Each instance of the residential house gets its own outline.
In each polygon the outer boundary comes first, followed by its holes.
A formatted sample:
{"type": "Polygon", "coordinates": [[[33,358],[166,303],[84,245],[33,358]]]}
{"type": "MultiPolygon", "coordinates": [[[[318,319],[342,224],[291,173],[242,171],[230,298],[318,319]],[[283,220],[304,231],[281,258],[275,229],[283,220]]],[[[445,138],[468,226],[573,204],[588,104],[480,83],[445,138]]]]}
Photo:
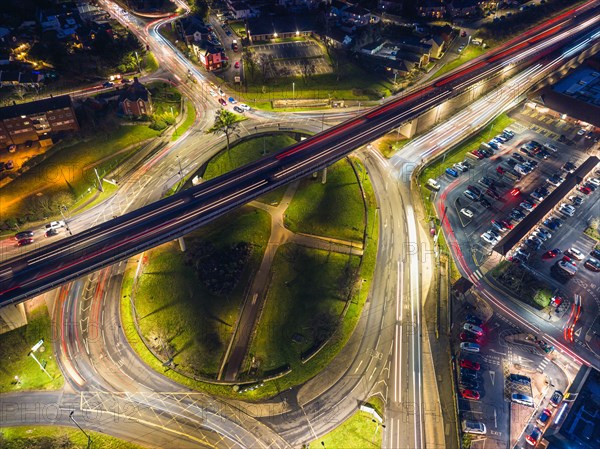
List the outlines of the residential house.
{"type": "Polygon", "coordinates": [[[395,43],[399,50],[405,53],[412,53],[418,56],[420,61],[419,66],[426,65],[429,61],[431,53],[431,45],[423,41],[417,37],[411,36],[406,36],[400,40],[395,43]]]}
{"type": "Polygon", "coordinates": [[[337,27],[331,27],[330,31],[323,37],[327,44],[334,48],[341,48],[350,46],[352,42],[352,36],[348,33],[341,29],[337,27]]]}
{"type": "Polygon", "coordinates": [[[243,0],[226,0],[228,8],[234,18],[238,20],[251,18],[259,16],[259,12],[256,8],[251,7],[249,3],[243,0]]]}
{"type": "Polygon", "coordinates": [[[425,38],[421,41],[430,47],[430,58],[439,59],[442,55],[445,49],[446,43],[443,38],[439,35],[433,35],[428,38],[425,38]]]}
{"type": "Polygon", "coordinates": [[[417,10],[418,14],[423,17],[431,18],[436,19],[440,19],[444,17],[446,13],[446,5],[442,1],[436,0],[427,0],[422,4],[418,5],[417,10]]]}
{"type": "Polygon", "coordinates": [[[361,47],[360,52],[364,54],[370,55],[374,55],[376,54],[384,47],[385,43],[384,41],[376,41],[365,45],[361,47]]]}
{"type": "Polygon", "coordinates": [[[18,70],[12,70],[0,70],[0,87],[21,85],[34,87],[39,85],[44,79],[44,75],[36,71],[34,72],[22,72],[18,70]]]}
{"type": "Polygon", "coordinates": [[[96,22],[107,21],[110,17],[108,12],[89,3],[79,3],[77,6],[77,11],[80,17],[83,22],[96,22]]]}
{"type": "Polygon", "coordinates": [[[70,96],[62,95],[41,100],[0,108],[0,146],[8,146],[46,138],[55,133],[69,131],[77,131],[79,128],[70,96]]]}
{"type": "Polygon", "coordinates": [[[193,16],[184,18],[178,21],[176,27],[184,41],[189,44],[193,42],[197,43],[208,38],[210,31],[203,21],[196,17],[193,16]]]}
{"type": "Polygon", "coordinates": [[[364,26],[368,24],[379,20],[377,16],[372,15],[369,10],[356,5],[354,5],[346,8],[341,11],[342,19],[347,22],[354,26],[364,26]]]}
{"type": "Polygon", "coordinates": [[[452,0],[448,5],[448,13],[453,17],[465,17],[474,16],[480,13],[480,9],[479,4],[480,0],[452,0]]]}
{"type": "Polygon", "coordinates": [[[281,38],[288,38],[313,35],[315,28],[315,22],[314,15],[307,12],[306,14],[299,14],[278,16],[274,15],[247,20],[246,29],[247,35],[251,42],[266,41],[281,38]]]}
{"type": "Polygon", "coordinates": [[[128,116],[135,116],[150,115],[152,111],[151,95],[145,86],[140,83],[138,78],[134,76],[133,82],[121,91],[120,98],[120,104],[124,114],[128,116]]]}
{"type": "Polygon", "coordinates": [[[226,56],[223,48],[214,45],[207,41],[202,41],[197,45],[193,43],[193,49],[201,63],[207,71],[214,71],[222,68],[226,60],[226,56]]]}

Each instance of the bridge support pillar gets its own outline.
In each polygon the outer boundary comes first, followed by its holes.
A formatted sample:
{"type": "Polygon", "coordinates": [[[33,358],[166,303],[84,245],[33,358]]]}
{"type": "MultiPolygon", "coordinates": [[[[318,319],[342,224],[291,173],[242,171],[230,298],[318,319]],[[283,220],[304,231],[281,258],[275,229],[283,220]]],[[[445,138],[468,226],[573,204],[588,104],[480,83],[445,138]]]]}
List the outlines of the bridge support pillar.
{"type": "Polygon", "coordinates": [[[411,122],[406,123],[399,128],[399,133],[406,137],[410,139],[411,138],[417,133],[417,126],[420,118],[416,118],[410,121],[411,122]]]}
{"type": "Polygon", "coordinates": [[[24,302],[16,305],[9,305],[4,307],[0,309],[0,334],[16,329],[27,324],[27,317],[25,311],[24,302]]]}
{"type": "Polygon", "coordinates": [[[178,240],[181,251],[184,252],[186,251],[186,245],[183,237],[179,237],[178,240]]]}
{"type": "Polygon", "coordinates": [[[326,184],[327,176],[327,168],[326,166],[323,170],[322,177],[322,184],[326,184]]]}

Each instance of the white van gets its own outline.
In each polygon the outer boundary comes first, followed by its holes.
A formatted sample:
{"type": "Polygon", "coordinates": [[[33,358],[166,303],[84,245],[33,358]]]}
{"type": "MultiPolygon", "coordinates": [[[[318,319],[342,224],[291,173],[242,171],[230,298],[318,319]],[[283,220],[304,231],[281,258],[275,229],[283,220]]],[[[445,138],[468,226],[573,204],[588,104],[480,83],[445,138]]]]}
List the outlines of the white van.
{"type": "Polygon", "coordinates": [[[463,432],[467,433],[476,434],[486,434],[487,432],[486,425],[482,422],[470,420],[462,420],[462,428],[463,432]]]}
{"type": "Polygon", "coordinates": [[[440,190],[440,184],[435,180],[430,178],[429,180],[428,178],[427,184],[428,186],[437,191],[440,190]]]}

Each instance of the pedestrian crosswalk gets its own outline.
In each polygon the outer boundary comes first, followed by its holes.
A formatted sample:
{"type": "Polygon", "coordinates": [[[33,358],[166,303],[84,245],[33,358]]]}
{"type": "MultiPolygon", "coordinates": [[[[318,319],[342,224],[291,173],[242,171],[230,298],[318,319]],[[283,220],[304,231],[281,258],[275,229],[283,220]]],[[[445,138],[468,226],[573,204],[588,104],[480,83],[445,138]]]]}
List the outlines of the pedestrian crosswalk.
{"type": "Polygon", "coordinates": [[[543,373],[546,367],[550,362],[550,359],[546,357],[542,359],[542,360],[539,364],[537,370],[539,371],[537,372],[543,373]]]}

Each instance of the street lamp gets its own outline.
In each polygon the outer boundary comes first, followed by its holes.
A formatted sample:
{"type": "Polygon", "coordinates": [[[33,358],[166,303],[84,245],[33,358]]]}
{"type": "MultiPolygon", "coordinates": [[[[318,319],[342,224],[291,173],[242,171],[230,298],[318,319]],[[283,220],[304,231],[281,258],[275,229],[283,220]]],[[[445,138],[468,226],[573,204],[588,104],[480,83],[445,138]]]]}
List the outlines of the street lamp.
{"type": "Polygon", "coordinates": [[[295,82],[292,83],[293,91],[293,96],[292,98],[294,102],[295,99],[295,82]]]}
{"type": "Polygon", "coordinates": [[[90,448],[92,440],[91,439],[90,435],[87,434],[81,427],[73,417],[74,411],[71,411],[69,415],[69,417],[73,422],[81,431],[87,438],[88,441],[87,446],[88,449],[90,448]]]}
{"type": "Polygon", "coordinates": [[[142,73],[141,72],[141,69],[138,53],[139,52],[135,51],[136,61],[138,68],[138,72],[142,73]]]}
{"type": "Polygon", "coordinates": [[[73,235],[71,231],[67,222],[67,218],[66,218],[64,213],[68,211],[67,206],[63,205],[62,204],[59,208],[59,210],[63,219],[63,220],[65,223],[66,230],[68,231],[71,236],[73,235]]]}
{"type": "Polygon", "coordinates": [[[378,431],[379,426],[381,425],[382,429],[383,428],[387,427],[382,423],[381,423],[377,420],[376,419],[372,419],[372,422],[376,423],[376,429],[373,435],[372,443],[374,446],[375,442],[375,438],[378,431]]]}

